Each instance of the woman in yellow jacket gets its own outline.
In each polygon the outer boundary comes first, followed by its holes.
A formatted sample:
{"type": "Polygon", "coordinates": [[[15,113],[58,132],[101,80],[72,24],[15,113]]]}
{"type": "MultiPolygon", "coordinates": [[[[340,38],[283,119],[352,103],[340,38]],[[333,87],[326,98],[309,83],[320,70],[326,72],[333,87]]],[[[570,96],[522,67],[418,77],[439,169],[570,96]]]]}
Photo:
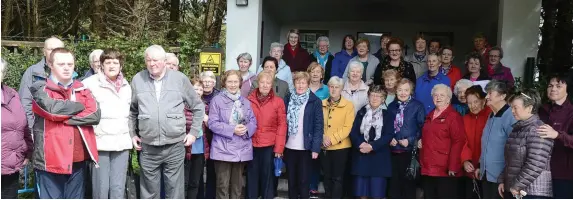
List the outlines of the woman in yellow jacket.
{"type": "Polygon", "coordinates": [[[321,160],[324,176],[325,199],[339,199],[343,198],[343,188],[344,176],[351,147],[351,143],[349,135],[355,118],[355,112],[353,103],[342,97],[341,93],[344,86],[344,82],[341,78],[334,76],[329,80],[328,84],[330,96],[328,99],[323,100],[324,125],[323,148],[321,160]]]}

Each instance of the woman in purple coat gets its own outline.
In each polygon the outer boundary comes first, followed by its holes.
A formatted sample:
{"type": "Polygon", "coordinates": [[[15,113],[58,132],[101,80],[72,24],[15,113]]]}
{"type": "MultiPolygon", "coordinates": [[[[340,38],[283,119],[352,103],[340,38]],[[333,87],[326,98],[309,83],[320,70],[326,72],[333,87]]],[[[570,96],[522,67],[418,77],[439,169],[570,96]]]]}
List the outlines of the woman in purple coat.
{"type": "Polygon", "coordinates": [[[246,162],[253,159],[253,148],[251,138],[255,132],[257,123],[249,101],[246,97],[241,96],[240,90],[242,81],[242,77],[240,72],[236,70],[228,70],[222,77],[222,86],[224,89],[216,96],[212,100],[210,104],[208,126],[213,133],[213,137],[211,145],[210,158],[214,160],[214,164],[216,175],[216,199],[238,199],[242,197],[241,193],[242,189],[242,177],[246,162]]]}
{"type": "MultiPolygon", "coordinates": [[[[2,136],[1,141],[2,146],[1,151],[1,177],[2,181],[1,190],[1,199],[18,199],[17,192],[20,186],[19,181],[20,172],[28,162],[31,157],[33,150],[33,144],[25,113],[20,101],[18,93],[13,89],[1,83],[1,87],[2,92],[1,101],[2,110],[1,129],[2,136]]],[[[0,82],[2,82],[3,76],[5,73],[7,67],[7,63],[2,59],[0,62],[0,82]]]]}

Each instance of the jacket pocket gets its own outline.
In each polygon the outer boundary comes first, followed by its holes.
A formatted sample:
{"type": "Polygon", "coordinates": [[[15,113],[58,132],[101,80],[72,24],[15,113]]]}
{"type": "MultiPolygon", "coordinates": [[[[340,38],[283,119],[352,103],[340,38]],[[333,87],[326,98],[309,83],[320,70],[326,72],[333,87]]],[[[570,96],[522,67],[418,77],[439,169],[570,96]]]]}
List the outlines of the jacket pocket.
{"type": "Polygon", "coordinates": [[[140,132],[140,133],[144,133],[150,131],[150,129],[149,129],[152,125],[150,124],[150,120],[151,116],[149,115],[138,115],[138,128],[140,132]]]}
{"type": "Polygon", "coordinates": [[[167,135],[176,137],[179,136],[183,133],[184,135],[185,131],[185,118],[184,114],[166,114],[166,125],[168,126],[164,127],[167,135]]]}

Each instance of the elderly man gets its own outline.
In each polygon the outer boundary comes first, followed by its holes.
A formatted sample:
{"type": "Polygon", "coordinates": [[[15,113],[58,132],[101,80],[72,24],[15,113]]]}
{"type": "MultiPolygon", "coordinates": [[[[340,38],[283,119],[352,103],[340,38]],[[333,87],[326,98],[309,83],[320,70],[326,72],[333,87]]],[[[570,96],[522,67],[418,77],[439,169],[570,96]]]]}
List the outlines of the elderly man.
{"type": "Polygon", "coordinates": [[[64,43],[60,39],[52,37],[45,40],[43,50],[43,54],[44,56],[41,61],[29,67],[25,72],[22,77],[19,90],[19,94],[21,99],[21,103],[25,110],[28,122],[28,125],[31,129],[34,123],[34,115],[32,111],[32,96],[30,92],[30,88],[33,83],[37,80],[45,80],[48,78],[47,71],[49,71],[47,59],[54,48],[64,47],[64,43]]]}
{"type": "Polygon", "coordinates": [[[98,154],[93,126],[98,124],[100,119],[100,111],[96,101],[90,91],[81,82],[73,79],[75,63],[73,54],[65,48],[55,48],[51,53],[47,62],[51,73],[47,79],[34,82],[30,88],[30,93],[33,99],[32,110],[37,117],[33,126],[34,138],[34,152],[33,161],[36,172],[36,183],[40,199],[84,199],[87,161],[93,162],[94,167],[98,168],[98,154]]]}
{"type": "Polygon", "coordinates": [[[312,55],[311,53],[311,58],[314,62],[315,61],[321,65],[324,70],[323,83],[326,85],[330,79],[332,70],[332,64],[334,59],[334,55],[332,55],[329,51],[329,41],[328,37],[324,36],[322,36],[317,39],[318,48],[312,55]]]}
{"type": "Polygon", "coordinates": [[[177,71],[179,71],[179,60],[175,54],[173,53],[166,53],[166,65],[169,69],[177,71]]]}
{"type": "MultiPolygon", "coordinates": [[[[275,58],[278,62],[278,66],[276,70],[276,78],[277,78],[284,81],[288,84],[290,91],[290,89],[294,89],[292,73],[290,68],[282,58],[284,45],[280,43],[276,42],[274,42],[270,45],[270,49],[269,54],[270,56],[275,58]]],[[[262,63],[257,70],[257,74],[263,71],[265,69],[262,63]]]]}
{"type": "Polygon", "coordinates": [[[152,45],[145,50],[145,61],[147,69],[140,72],[134,76],[131,84],[132,88],[132,95],[130,115],[129,120],[130,132],[135,149],[142,151],[140,159],[141,173],[141,198],[159,198],[160,190],[160,177],[164,176],[165,186],[165,198],[184,199],[184,172],[183,167],[185,151],[185,146],[189,146],[194,143],[199,134],[204,116],[205,107],[187,77],[179,71],[167,70],[165,64],[166,54],[163,48],[157,45],[152,45]],[[189,132],[185,134],[186,124],[184,109],[185,104],[189,106],[189,110],[193,113],[192,125],[189,132]]]}
{"type": "Polygon", "coordinates": [[[82,80],[87,78],[93,75],[98,73],[100,69],[101,64],[100,61],[100,57],[103,52],[104,51],[100,49],[96,49],[91,52],[89,56],[90,69],[86,70],[83,77],[81,78],[82,80]]]}

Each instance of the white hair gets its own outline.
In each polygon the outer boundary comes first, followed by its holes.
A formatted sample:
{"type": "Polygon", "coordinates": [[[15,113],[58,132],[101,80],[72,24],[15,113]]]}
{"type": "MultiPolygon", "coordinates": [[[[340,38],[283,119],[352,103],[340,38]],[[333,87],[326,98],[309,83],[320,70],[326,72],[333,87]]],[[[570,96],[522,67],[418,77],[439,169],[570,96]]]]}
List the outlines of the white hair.
{"type": "Polygon", "coordinates": [[[454,94],[457,95],[458,95],[459,92],[461,88],[465,87],[466,89],[472,86],[473,86],[473,82],[467,79],[461,79],[457,82],[456,83],[454,87],[454,94]]]}
{"type": "Polygon", "coordinates": [[[360,69],[363,74],[364,70],[364,65],[361,63],[355,60],[353,60],[349,62],[348,67],[349,68],[348,71],[348,75],[350,75],[350,73],[353,68],[357,68],[360,69]]]}
{"type": "Polygon", "coordinates": [[[165,60],[166,56],[166,53],[164,49],[159,45],[152,45],[145,49],[144,55],[147,57],[149,55],[155,55],[159,56],[156,58],[165,60]]]}
{"type": "Polygon", "coordinates": [[[170,58],[173,58],[177,60],[177,66],[179,64],[179,60],[177,56],[175,55],[177,54],[171,53],[166,53],[166,60],[170,58]]]}
{"type": "Polygon", "coordinates": [[[334,76],[330,78],[327,84],[328,86],[332,85],[336,86],[340,86],[341,88],[344,87],[344,80],[341,78],[337,76],[334,76]]]}
{"type": "Polygon", "coordinates": [[[325,36],[320,36],[317,40],[317,46],[321,41],[325,41],[327,44],[328,46],[329,44],[329,38],[325,36]]]}
{"type": "Polygon", "coordinates": [[[270,48],[271,52],[274,48],[280,48],[282,52],[283,49],[284,51],[284,45],[278,42],[273,42],[272,44],[271,42],[270,48]]]}
{"type": "Polygon", "coordinates": [[[90,53],[89,58],[90,65],[92,64],[96,57],[100,57],[103,52],[104,51],[100,49],[96,49],[94,50],[90,53]]]}
{"type": "Polygon", "coordinates": [[[431,95],[433,96],[438,90],[442,90],[446,91],[447,96],[451,99],[452,97],[452,92],[450,87],[444,84],[438,84],[434,86],[431,91],[431,95]]]}
{"type": "Polygon", "coordinates": [[[51,38],[47,38],[44,42],[44,48],[47,48],[49,43],[56,43],[60,44],[58,46],[64,47],[64,42],[58,38],[56,37],[49,37],[51,38]]]}
{"type": "Polygon", "coordinates": [[[0,58],[0,81],[3,81],[3,79],[6,73],[6,71],[8,67],[8,63],[2,58],[0,58]]]}
{"type": "Polygon", "coordinates": [[[205,72],[201,72],[199,76],[201,78],[199,79],[210,78],[216,81],[216,77],[214,73],[211,71],[203,71],[205,72]]]}

